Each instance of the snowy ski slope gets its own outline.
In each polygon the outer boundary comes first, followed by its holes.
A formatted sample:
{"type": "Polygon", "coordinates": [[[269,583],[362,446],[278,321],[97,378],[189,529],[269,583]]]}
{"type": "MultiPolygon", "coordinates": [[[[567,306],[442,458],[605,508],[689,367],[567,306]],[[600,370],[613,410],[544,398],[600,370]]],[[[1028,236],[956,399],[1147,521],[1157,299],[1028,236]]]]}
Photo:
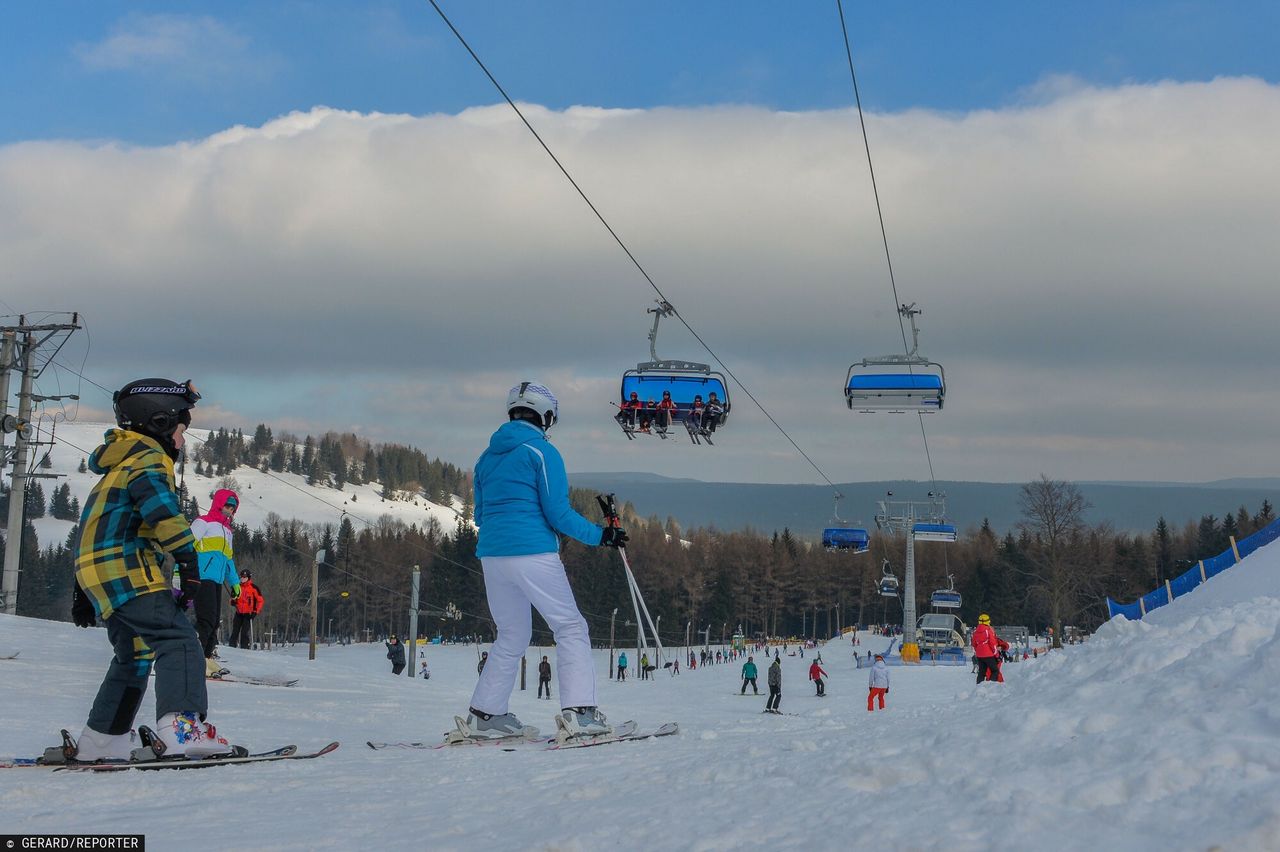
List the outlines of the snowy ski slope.
{"type": "MultiPolygon", "coordinates": [[[[601,706],[612,719],[681,723],[679,737],[565,753],[505,752],[494,749],[373,752],[364,740],[435,740],[466,707],[475,676],[475,647],[426,648],[433,679],[391,678],[381,645],[323,648],[311,663],[302,649],[223,652],[232,670],[302,678],[294,689],[211,684],[212,717],[234,739],[258,749],[293,741],[306,748],[340,738],[342,749],[316,763],[222,768],[196,773],[73,776],[33,770],[0,771],[0,827],[7,832],[145,832],[151,849],[786,849],[1111,850],[1184,849],[1275,850],[1280,836],[1280,544],[1274,544],[1144,621],[1109,623],[1088,644],[1006,668],[1008,683],[974,686],[966,668],[895,668],[887,712],[865,712],[866,673],[857,671],[843,642],[822,649],[831,697],[818,700],[804,677],[809,659],[784,657],[784,717],[761,715],[764,698],[737,696],[737,666],[725,665],[646,682],[601,682],[601,706]]],[[[0,617],[0,651],[23,650],[20,659],[0,662],[0,752],[30,754],[55,741],[58,727],[80,728],[108,656],[105,630],[0,617]]],[[[511,705],[526,721],[548,727],[557,702],[537,701],[532,683],[511,705]]],[[[604,678],[608,652],[598,653],[598,672],[604,678]]]]}

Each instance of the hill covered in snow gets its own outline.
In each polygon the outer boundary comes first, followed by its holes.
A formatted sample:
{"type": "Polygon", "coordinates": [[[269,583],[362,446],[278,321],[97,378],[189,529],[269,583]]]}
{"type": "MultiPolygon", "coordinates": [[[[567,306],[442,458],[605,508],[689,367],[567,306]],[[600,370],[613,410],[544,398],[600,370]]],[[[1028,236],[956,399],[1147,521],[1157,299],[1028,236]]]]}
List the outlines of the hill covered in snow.
{"type": "MultiPolygon", "coordinates": [[[[273,514],[283,519],[296,519],[308,525],[339,525],[343,512],[370,523],[384,516],[422,528],[434,519],[446,533],[455,527],[464,509],[462,497],[455,497],[451,506],[435,503],[420,494],[397,492],[395,500],[383,497],[381,483],[343,484],[342,489],[307,484],[307,477],[296,473],[265,471],[244,464],[225,476],[196,474],[194,463],[187,463],[183,477],[188,492],[204,509],[209,505],[211,493],[230,479],[242,499],[236,522],[256,530],[273,514]]],[[[79,472],[80,463],[102,442],[103,434],[112,424],[75,422],[58,424],[52,446],[41,447],[41,456],[48,450],[50,465],[36,469],[41,474],[58,474],[59,478],[40,480],[47,505],[54,489],[65,482],[81,506],[99,477],[89,471],[79,472]]],[[[47,514],[33,520],[41,548],[64,542],[75,522],[55,519],[47,514]]],[[[212,432],[193,428],[187,450],[191,456],[212,432]]],[[[48,432],[41,434],[41,440],[49,441],[48,432]]]]}

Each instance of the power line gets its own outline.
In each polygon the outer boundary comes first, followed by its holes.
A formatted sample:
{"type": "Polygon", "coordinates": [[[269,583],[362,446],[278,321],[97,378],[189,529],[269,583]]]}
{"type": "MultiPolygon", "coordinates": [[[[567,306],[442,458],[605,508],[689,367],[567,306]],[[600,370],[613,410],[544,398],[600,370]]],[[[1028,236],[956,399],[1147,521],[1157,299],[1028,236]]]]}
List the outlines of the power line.
{"type": "MultiPolygon", "coordinates": [[[[551,159],[650,286],[663,302],[671,304],[664,293],[556,155],[550,148],[485,64],[454,25],[435,0],[428,0],[440,17],[551,159]]],[[[679,312],[673,308],[674,315],[712,358],[748,397],[793,447],[832,489],[836,489],[835,484],[792,437],[679,312]]]]}

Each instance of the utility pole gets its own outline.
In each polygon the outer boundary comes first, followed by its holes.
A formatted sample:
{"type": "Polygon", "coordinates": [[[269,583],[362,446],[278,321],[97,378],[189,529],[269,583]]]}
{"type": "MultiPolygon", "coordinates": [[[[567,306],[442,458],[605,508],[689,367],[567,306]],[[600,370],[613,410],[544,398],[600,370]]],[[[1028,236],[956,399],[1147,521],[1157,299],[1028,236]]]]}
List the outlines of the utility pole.
{"type": "Polygon", "coordinates": [[[406,677],[413,677],[417,674],[415,670],[417,653],[417,632],[420,584],[420,566],[414,564],[412,573],[411,600],[409,638],[410,642],[409,663],[405,669],[406,677]]]}
{"type": "MultiPolygon", "coordinates": [[[[0,612],[16,616],[17,611],[27,482],[30,477],[28,471],[28,449],[31,438],[31,416],[33,383],[58,353],[72,332],[80,328],[77,314],[72,314],[70,323],[27,324],[25,316],[20,316],[18,326],[0,327],[4,342],[0,346],[0,427],[0,433],[16,432],[14,463],[12,476],[3,573],[0,577],[0,612]],[[7,413],[9,371],[17,367],[23,370],[17,418],[11,418],[7,413]],[[56,349],[38,370],[34,356],[39,347],[59,334],[65,334],[56,349]],[[23,338],[20,348],[17,342],[19,334],[23,338]]],[[[5,453],[0,445],[0,469],[4,463],[5,453]]]]}
{"type": "Polygon", "coordinates": [[[316,638],[318,615],[318,571],[320,564],[324,561],[326,552],[323,548],[316,552],[313,564],[311,582],[310,626],[309,653],[308,660],[314,660],[316,653],[316,638]]]}

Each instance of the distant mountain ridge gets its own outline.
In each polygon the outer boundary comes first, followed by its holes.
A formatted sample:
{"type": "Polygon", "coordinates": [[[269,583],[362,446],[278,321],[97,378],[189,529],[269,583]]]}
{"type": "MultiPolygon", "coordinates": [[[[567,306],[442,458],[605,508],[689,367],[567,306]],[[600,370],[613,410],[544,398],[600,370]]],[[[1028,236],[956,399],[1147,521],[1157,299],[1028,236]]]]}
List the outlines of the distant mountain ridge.
{"type": "MultiPolygon", "coordinates": [[[[816,539],[831,520],[833,504],[831,488],[817,485],[720,483],[668,478],[648,473],[617,472],[572,474],[571,483],[577,487],[616,492],[619,500],[632,502],[640,516],[674,517],[684,527],[711,526],[729,531],[748,527],[766,533],[787,528],[801,538],[816,539]]],[[[1175,528],[1209,514],[1219,518],[1243,505],[1251,515],[1257,513],[1264,499],[1275,505],[1280,498],[1280,478],[1225,479],[1209,483],[1148,483],[1076,482],[1092,506],[1085,515],[1090,523],[1109,521],[1120,531],[1149,532],[1162,515],[1175,528]]],[[[985,517],[1000,534],[1013,529],[1022,516],[1017,501],[1022,483],[993,483],[962,481],[938,481],[936,488],[946,494],[949,518],[962,529],[981,524],[985,517]]],[[[892,490],[897,498],[924,498],[933,487],[929,482],[899,481],[836,484],[845,496],[840,505],[841,518],[853,524],[873,526],[878,501],[892,490]]]]}

